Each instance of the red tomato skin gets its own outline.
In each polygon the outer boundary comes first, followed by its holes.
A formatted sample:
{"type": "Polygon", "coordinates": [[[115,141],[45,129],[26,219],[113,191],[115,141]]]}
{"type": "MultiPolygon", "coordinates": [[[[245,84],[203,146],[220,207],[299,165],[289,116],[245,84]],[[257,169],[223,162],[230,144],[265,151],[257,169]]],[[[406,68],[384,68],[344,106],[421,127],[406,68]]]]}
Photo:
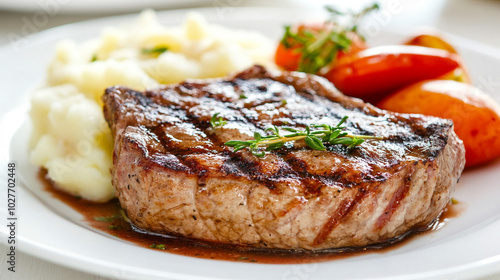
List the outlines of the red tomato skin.
{"type": "Polygon", "coordinates": [[[341,60],[324,76],[329,80],[343,93],[350,96],[361,98],[367,102],[374,103],[380,100],[387,95],[403,87],[423,80],[435,78],[443,75],[461,66],[460,59],[458,55],[442,50],[416,46],[394,46],[382,46],[364,50],[344,59],[341,60]]]}
{"type": "Polygon", "coordinates": [[[290,71],[295,71],[298,69],[298,65],[301,55],[297,47],[290,48],[286,48],[282,42],[280,42],[276,50],[275,57],[275,63],[279,66],[285,70],[290,71]]]}

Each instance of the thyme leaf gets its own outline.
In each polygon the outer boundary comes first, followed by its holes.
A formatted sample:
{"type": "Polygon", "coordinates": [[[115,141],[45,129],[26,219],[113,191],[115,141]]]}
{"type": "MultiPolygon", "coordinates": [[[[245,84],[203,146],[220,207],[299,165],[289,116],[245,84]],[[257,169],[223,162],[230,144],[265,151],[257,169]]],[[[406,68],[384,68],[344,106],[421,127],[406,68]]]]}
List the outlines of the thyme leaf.
{"type": "Polygon", "coordinates": [[[221,127],[228,123],[225,121],[222,117],[218,117],[218,115],[221,113],[217,113],[213,115],[210,121],[210,123],[213,128],[221,127]]]}
{"type": "Polygon", "coordinates": [[[375,140],[382,140],[382,137],[365,135],[351,135],[344,131],[345,127],[341,125],[349,118],[346,116],[340,120],[336,126],[332,126],[325,124],[307,126],[304,130],[288,127],[281,127],[281,129],[276,126],[269,127],[264,131],[271,133],[268,135],[262,135],[256,131],[254,134],[254,139],[245,141],[237,140],[225,141],[225,145],[234,148],[233,152],[248,148],[253,155],[261,158],[265,156],[266,151],[271,151],[282,148],[286,142],[304,140],[306,145],[315,150],[326,150],[325,142],[334,145],[339,144],[348,146],[350,148],[360,145],[366,140],[370,139],[375,140]],[[281,135],[279,131],[284,131],[290,132],[290,134],[281,135]]]}

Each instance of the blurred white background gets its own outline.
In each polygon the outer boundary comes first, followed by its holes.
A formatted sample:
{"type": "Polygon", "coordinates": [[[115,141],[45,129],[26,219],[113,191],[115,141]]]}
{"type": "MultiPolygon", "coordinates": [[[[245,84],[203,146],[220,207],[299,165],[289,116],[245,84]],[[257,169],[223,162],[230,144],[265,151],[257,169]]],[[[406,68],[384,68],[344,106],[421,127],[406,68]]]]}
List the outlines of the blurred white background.
{"type": "MultiPolygon", "coordinates": [[[[16,1],[6,0],[0,0],[0,45],[10,43],[12,38],[43,30],[60,25],[106,16],[137,12],[145,8],[162,9],[209,7],[217,8],[226,5],[233,7],[253,6],[276,7],[298,7],[308,9],[321,7],[325,4],[330,4],[355,8],[375,2],[371,0],[343,1],[333,0],[329,1],[321,0],[277,0],[273,1],[257,0],[193,0],[173,1],[151,0],[137,1],[127,0],[123,1],[117,0],[20,0],[16,1]]],[[[424,25],[435,27],[443,31],[469,38],[500,48],[500,37],[497,32],[500,25],[500,2],[496,0],[397,0],[404,8],[402,12],[385,19],[388,29],[402,29],[411,30],[415,27],[424,25]]],[[[395,2],[392,0],[381,0],[382,5],[389,5],[395,2]]]]}

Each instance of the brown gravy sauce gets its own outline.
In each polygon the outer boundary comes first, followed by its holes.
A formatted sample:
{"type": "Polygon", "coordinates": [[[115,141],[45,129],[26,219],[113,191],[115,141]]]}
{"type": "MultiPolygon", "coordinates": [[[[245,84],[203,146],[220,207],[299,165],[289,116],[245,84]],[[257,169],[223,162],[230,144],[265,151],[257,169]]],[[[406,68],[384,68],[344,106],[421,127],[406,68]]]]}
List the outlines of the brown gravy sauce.
{"type": "Polygon", "coordinates": [[[271,249],[258,249],[249,247],[201,241],[188,238],[162,235],[156,235],[138,230],[125,220],[119,203],[117,199],[104,203],[94,203],[65,193],[57,189],[53,182],[46,177],[46,170],[41,169],[38,174],[40,180],[44,185],[46,191],[50,192],[52,196],[62,201],[83,215],[86,222],[94,228],[127,241],[152,250],[158,250],[181,255],[200,258],[244,262],[254,262],[270,264],[299,264],[337,260],[369,253],[383,253],[400,247],[425,233],[437,230],[443,226],[448,219],[456,217],[463,211],[459,204],[449,204],[439,218],[428,227],[414,230],[401,237],[382,243],[362,248],[348,248],[314,251],[271,249]]]}

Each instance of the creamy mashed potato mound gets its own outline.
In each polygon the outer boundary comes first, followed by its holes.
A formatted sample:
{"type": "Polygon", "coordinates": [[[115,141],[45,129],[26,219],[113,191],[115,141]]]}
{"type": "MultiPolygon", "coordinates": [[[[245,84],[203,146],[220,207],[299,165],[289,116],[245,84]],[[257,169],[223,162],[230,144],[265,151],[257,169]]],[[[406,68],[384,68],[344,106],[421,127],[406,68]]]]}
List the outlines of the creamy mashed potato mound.
{"type": "Polygon", "coordinates": [[[55,55],[48,68],[45,85],[33,93],[31,100],[31,110],[30,114],[34,129],[32,133],[30,158],[31,162],[47,169],[49,178],[54,181],[59,188],[69,193],[92,201],[105,202],[114,197],[114,190],[111,184],[111,176],[113,141],[109,128],[103,117],[101,96],[107,87],[115,85],[124,85],[138,90],[142,90],[164,84],[176,83],[191,78],[198,79],[220,77],[256,64],[273,67],[272,58],[274,44],[262,35],[254,32],[235,30],[207,23],[200,14],[188,14],[182,26],[165,26],[159,23],[154,12],[145,10],[131,25],[122,28],[108,27],[103,30],[100,38],[80,43],[69,41],[60,42],[56,48],[55,55]]]}

